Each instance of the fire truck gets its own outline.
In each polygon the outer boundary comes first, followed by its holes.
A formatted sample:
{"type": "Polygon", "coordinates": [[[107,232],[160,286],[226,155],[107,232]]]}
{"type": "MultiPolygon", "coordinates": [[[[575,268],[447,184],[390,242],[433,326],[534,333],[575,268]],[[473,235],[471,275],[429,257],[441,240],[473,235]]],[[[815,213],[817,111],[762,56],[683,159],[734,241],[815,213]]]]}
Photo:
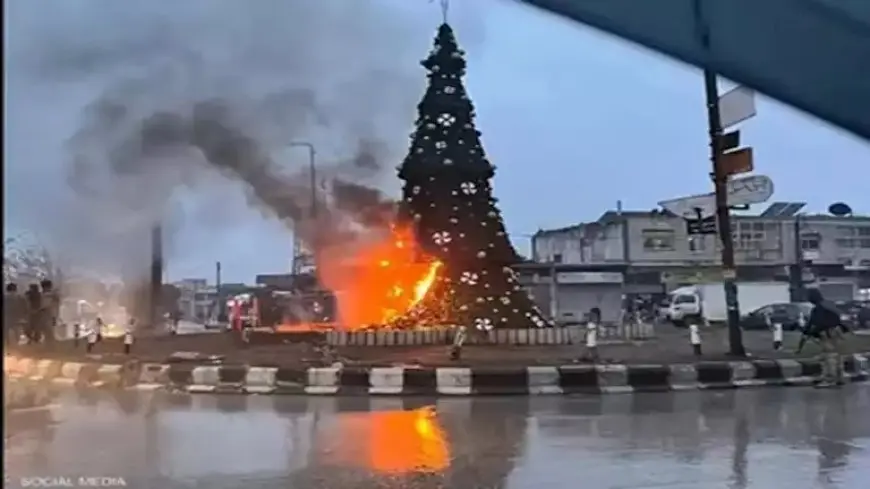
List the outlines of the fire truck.
{"type": "Polygon", "coordinates": [[[335,297],[327,291],[291,291],[272,288],[264,288],[255,291],[237,295],[228,300],[227,305],[231,329],[239,331],[245,328],[266,328],[276,330],[283,328],[304,328],[329,329],[335,321],[335,297]]]}

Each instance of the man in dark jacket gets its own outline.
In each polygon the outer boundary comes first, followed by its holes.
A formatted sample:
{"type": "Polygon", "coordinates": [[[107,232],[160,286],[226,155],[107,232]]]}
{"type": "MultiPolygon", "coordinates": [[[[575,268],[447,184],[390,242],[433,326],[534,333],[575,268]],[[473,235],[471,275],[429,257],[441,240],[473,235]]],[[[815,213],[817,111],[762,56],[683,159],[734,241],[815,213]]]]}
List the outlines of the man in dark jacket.
{"type": "Polygon", "coordinates": [[[38,284],[31,284],[25,294],[27,309],[26,307],[27,315],[25,327],[25,334],[27,338],[28,344],[34,344],[41,341],[41,332],[40,323],[42,316],[42,295],[38,284]]]}
{"type": "Polygon", "coordinates": [[[40,321],[41,334],[45,342],[50,344],[54,342],[57,332],[58,320],[60,309],[60,297],[55,289],[51,280],[45,279],[40,282],[42,293],[42,309],[40,321]]]}
{"type": "Polygon", "coordinates": [[[843,384],[842,358],[840,354],[839,345],[842,333],[849,331],[841,321],[840,315],[835,306],[826,300],[818,289],[809,289],[808,294],[808,301],[813,305],[805,334],[817,338],[821,345],[823,353],[822,378],[819,387],[827,387],[843,384]]]}
{"type": "Polygon", "coordinates": [[[7,347],[13,347],[18,346],[27,312],[27,307],[24,297],[20,295],[16,283],[10,283],[6,285],[3,301],[3,320],[4,338],[7,347]]]}

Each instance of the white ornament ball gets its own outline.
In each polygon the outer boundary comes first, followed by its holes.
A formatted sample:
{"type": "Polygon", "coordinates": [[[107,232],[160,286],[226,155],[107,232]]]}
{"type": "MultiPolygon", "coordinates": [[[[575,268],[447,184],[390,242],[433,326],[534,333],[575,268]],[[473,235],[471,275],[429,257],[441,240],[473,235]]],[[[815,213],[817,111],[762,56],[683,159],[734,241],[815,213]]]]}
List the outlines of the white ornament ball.
{"type": "Polygon", "coordinates": [[[479,258],[482,259],[486,257],[486,252],[482,250],[480,251],[478,251],[476,255],[478,259],[479,258]]]}

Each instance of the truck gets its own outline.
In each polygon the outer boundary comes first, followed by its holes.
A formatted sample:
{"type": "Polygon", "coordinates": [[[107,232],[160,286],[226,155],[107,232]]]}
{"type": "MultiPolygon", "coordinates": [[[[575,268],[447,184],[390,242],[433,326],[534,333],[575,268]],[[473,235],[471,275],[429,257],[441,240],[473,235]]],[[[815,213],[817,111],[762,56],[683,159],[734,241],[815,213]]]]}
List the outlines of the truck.
{"type": "MultiPolygon", "coordinates": [[[[672,291],[669,295],[669,304],[666,315],[669,320],[677,325],[684,325],[688,318],[702,318],[711,323],[727,321],[727,309],[723,283],[717,282],[680,287],[672,291]]],[[[782,303],[788,303],[790,299],[789,283],[781,282],[737,282],[738,301],[741,314],[746,314],[769,304],[782,303]]]]}

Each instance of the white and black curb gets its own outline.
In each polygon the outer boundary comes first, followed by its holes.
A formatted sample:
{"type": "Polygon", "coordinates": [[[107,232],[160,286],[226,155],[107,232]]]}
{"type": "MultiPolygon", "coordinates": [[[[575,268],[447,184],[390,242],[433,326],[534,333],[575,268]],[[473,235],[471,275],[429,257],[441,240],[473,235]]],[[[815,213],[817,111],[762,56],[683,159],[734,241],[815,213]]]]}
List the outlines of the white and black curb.
{"type": "MultiPolygon", "coordinates": [[[[133,361],[123,365],[66,362],[12,357],[6,361],[5,373],[11,378],[101,387],[120,387],[147,390],[164,389],[196,393],[408,396],[533,395],[594,394],[677,391],[701,389],[728,389],[759,386],[810,385],[821,377],[821,359],[777,360],[756,360],[736,362],[701,362],[690,364],[621,365],[617,364],[477,368],[457,367],[328,367],[301,369],[247,366],[200,366],[185,364],[140,364],[133,361]]],[[[844,370],[848,379],[854,382],[867,380],[870,375],[870,361],[866,354],[844,355],[844,370]]]]}

